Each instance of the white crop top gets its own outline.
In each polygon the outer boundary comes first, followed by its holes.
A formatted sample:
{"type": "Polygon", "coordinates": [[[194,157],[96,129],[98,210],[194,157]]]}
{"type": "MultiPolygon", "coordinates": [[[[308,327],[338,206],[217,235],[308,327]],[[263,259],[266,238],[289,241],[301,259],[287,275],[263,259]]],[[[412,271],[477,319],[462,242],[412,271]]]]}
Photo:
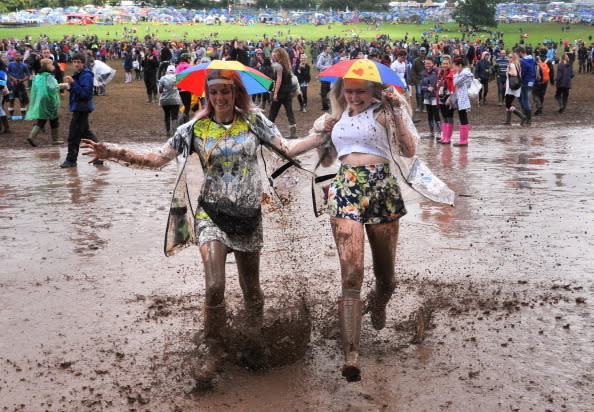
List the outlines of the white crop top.
{"type": "Polygon", "coordinates": [[[380,104],[372,104],[366,111],[354,116],[349,116],[348,109],[344,111],[338,122],[334,125],[331,135],[332,141],[337,151],[339,158],[352,153],[362,153],[375,155],[383,157],[387,159],[391,159],[390,147],[388,141],[386,128],[377,122],[374,116],[374,111],[380,104]]]}

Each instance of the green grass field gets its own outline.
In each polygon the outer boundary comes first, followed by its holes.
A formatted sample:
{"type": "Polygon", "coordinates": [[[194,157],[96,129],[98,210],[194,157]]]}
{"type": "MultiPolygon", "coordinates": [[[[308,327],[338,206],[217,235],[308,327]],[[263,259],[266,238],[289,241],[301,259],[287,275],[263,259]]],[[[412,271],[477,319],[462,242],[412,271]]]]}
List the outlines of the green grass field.
{"type": "MultiPolygon", "coordinates": [[[[262,38],[264,34],[284,40],[290,37],[302,36],[307,40],[315,40],[321,37],[330,36],[351,37],[354,32],[362,38],[369,40],[380,34],[389,34],[393,40],[404,38],[405,33],[409,33],[409,38],[421,38],[422,33],[431,29],[431,25],[404,24],[400,25],[384,24],[379,31],[371,30],[372,26],[360,24],[321,26],[315,26],[308,24],[293,26],[269,26],[262,24],[251,26],[243,26],[227,24],[220,26],[208,26],[204,24],[184,25],[173,24],[169,25],[145,24],[126,24],[126,28],[136,28],[138,37],[142,38],[148,33],[156,33],[158,38],[172,40],[183,40],[185,32],[188,40],[209,37],[211,32],[219,32],[218,39],[228,39],[237,38],[246,40],[250,39],[254,40],[262,38]]],[[[507,45],[512,46],[519,41],[521,27],[529,36],[526,43],[536,45],[547,39],[557,42],[564,40],[587,39],[594,31],[591,26],[579,25],[572,25],[569,32],[561,32],[561,25],[556,23],[539,23],[521,24],[501,24],[496,29],[505,33],[504,38],[507,45]]],[[[123,39],[123,25],[103,26],[99,25],[76,26],[63,24],[58,25],[12,29],[0,28],[0,38],[14,38],[22,39],[29,34],[35,39],[42,34],[48,35],[52,39],[61,39],[65,35],[87,35],[96,34],[101,39],[123,39]]],[[[460,37],[461,33],[456,25],[450,24],[443,26],[447,31],[439,34],[439,38],[448,37],[460,37]]],[[[475,37],[486,39],[488,34],[482,33],[475,37]]]]}

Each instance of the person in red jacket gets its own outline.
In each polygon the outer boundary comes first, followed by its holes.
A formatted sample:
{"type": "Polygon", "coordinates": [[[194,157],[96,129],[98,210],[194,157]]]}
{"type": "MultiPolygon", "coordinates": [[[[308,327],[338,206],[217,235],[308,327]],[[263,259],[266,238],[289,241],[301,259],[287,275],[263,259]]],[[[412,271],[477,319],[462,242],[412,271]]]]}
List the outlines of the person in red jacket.
{"type": "Polygon", "coordinates": [[[450,106],[446,104],[447,100],[454,91],[454,81],[453,83],[454,72],[451,68],[451,56],[447,55],[443,55],[437,85],[439,100],[439,106],[442,118],[442,126],[441,137],[439,141],[444,143],[450,143],[454,125],[453,115],[454,117],[454,111],[450,106]]]}

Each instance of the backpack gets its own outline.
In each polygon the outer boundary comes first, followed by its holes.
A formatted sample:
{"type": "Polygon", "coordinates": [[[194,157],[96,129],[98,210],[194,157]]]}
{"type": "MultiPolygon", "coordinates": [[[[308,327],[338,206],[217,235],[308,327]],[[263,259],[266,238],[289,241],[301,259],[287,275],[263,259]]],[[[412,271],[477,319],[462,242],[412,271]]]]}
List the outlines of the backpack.
{"type": "Polygon", "coordinates": [[[550,70],[548,66],[545,62],[540,62],[540,60],[537,64],[537,81],[541,84],[545,84],[549,81],[550,77],[550,70]]]}

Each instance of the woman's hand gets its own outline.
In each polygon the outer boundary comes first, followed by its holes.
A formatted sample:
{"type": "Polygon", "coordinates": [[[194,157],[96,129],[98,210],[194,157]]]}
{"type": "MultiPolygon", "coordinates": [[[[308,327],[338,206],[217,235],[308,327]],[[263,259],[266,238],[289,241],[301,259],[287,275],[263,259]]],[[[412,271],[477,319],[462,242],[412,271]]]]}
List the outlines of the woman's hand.
{"type": "Polygon", "coordinates": [[[98,143],[87,139],[83,139],[80,141],[84,144],[80,148],[87,149],[91,149],[81,154],[88,156],[93,156],[93,159],[88,162],[91,163],[98,160],[105,159],[108,157],[108,150],[105,144],[101,142],[98,143]]]}
{"type": "Polygon", "coordinates": [[[327,133],[331,133],[335,124],[337,123],[337,120],[333,118],[329,118],[328,116],[324,122],[324,127],[323,132],[327,133]]]}
{"type": "Polygon", "coordinates": [[[392,106],[396,107],[400,107],[401,102],[399,98],[395,94],[395,93],[390,90],[384,90],[383,92],[382,90],[382,95],[392,106]]]}

